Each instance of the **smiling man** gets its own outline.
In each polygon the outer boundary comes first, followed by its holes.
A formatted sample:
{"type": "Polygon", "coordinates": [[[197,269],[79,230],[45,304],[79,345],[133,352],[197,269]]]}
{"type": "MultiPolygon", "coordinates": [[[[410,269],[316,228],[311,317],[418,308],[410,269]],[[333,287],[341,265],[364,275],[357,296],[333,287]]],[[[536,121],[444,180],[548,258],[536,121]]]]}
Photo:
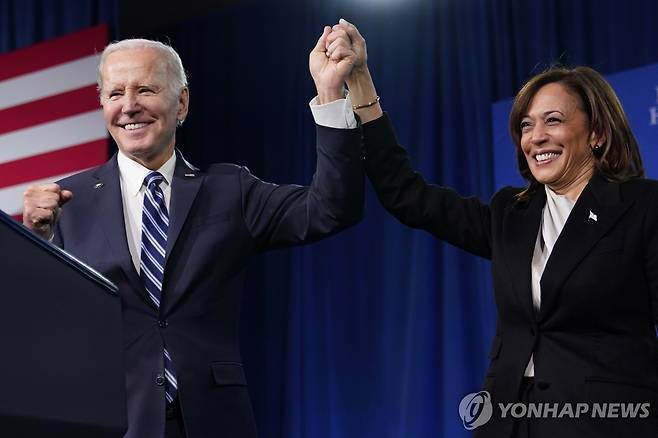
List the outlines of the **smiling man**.
{"type": "MultiPolygon", "coordinates": [[[[119,152],[102,166],[45,186],[30,187],[24,195],[24,224],[103,273],[119,287],[123,308],[129,438],[198,437],[256,437],[256,431],[239,350],[239,303],[249,256],[274,247],[311,242],[340,231],[361,219],[363,203],[363,171],[361,163],[361,137],[359,129],[335,129],[317,118],[317,170],[310,186],[268,184],[256,178],[244,167],[217,163],[204,172],[190,165],[176,148],[176,130],[188,116],[189,90],[180,57],[171,47],[158,42],[138,39],[116,42],[104,49],[99,68],[99,91],[106,127],[118,145],[119,152]]],[[[309,65],[318,93],[318,105],[342,98],[345,78],[351,71],[354,57],[347,40],[337,42],[341,57],[329,58],[325,51],[328,26],[310,54],[309,65]]]]}
{"type": "Polygon", "coordinates": [[[108,130],[119,146],[121,153],[145,167],[151,169],[158,169],[173,155],[176,127],[183,122],[187,114],[189,98],[189,93],[186,82],[176,68],[178,63],[161,62],[162,53],[170,53],[171,57],[178,56],[173,52],[162,52],[143,45],[138,41],[111,46],[106,50],[99,66],[100,79],[99,88],[105,122],[108,130]],[[169,81],[169,77],[177,79],[169,81]]]}

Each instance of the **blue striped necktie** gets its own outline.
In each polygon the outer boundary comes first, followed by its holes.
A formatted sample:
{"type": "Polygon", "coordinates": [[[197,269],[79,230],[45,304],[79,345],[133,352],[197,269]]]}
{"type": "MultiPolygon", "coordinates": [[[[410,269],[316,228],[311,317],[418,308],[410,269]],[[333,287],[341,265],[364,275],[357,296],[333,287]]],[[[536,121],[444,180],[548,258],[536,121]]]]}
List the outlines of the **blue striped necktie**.
{"type": "MultiPolygon", "coordinates": [[[[150,298],[155,304],[158,309],[160,308],[166,249],[169,219],[163,193],[159,185],[165,178],[158,172],[150,172],[143,181],[146,188],[143,201],[140,276],[150,298]]],[[[175,370],[170,356],[165,344],[164,350],[165,390],[166,400],[170,403],[174,400],[177,390],[177,383],[175,370]]]]}

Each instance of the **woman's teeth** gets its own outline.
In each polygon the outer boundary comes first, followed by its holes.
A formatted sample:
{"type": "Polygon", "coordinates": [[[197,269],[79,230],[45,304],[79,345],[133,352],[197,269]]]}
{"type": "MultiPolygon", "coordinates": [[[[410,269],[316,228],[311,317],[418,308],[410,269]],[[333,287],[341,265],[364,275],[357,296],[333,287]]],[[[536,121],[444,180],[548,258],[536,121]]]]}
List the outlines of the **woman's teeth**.
{"type": "Polygon", "coordinates": [[[536,155],[535,158],[537,162],[542,162],[547,160],[552,159],[560,155],[560,154],[552,152],[548,153],[545,153],[536,155]]]}

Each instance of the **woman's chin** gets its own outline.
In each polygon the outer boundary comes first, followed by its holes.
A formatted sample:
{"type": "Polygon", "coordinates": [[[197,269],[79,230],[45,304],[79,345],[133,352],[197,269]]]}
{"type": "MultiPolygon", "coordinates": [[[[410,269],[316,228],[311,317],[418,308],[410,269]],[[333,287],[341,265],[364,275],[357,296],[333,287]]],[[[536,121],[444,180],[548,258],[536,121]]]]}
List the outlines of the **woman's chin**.
{"type": "Polygon", "coordinates": [[[556,181],[556,172],[551,169],[540,169],[532,171],[533,176],[536,181],[544,185],[550,185],[556,181]]]}

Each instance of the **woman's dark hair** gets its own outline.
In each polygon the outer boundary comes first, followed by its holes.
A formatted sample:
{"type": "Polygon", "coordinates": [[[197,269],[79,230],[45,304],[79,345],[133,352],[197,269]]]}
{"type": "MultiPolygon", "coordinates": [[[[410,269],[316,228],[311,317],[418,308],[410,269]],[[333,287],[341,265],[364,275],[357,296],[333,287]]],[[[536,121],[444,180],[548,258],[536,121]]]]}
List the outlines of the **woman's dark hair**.
{"type": "Polygon", "coordinates": [[[593,151],[597,171],[611,181],[622,182],[635,178],[645,177],[638,144],[631,130],[626,116],[617,95],[605,79],[597,72],[591,68],[582,66],[571,68],[560,66],[554,66],[533,77],[523,86],[515,97],[509,120],[509,131],[516,147],[517,160],[521,176],[529,182],[528,187],[516,197],[520,200],[524,200],[540,185],[533,176],[521,147],[521,122],[527,113],[529,105],[540,88],[551,83],[559,83],[579,99],[581,108],[587,115],[590,130],[603,139],[603,144],[593,151]]]}

